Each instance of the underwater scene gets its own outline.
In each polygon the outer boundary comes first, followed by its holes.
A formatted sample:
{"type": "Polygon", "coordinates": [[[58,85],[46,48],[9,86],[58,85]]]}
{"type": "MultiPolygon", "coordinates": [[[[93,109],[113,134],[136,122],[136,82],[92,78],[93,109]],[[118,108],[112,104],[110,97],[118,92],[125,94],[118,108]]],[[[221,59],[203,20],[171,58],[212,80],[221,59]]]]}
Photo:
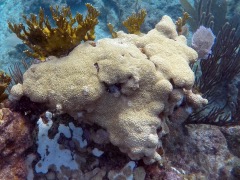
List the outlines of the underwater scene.
{"type": "Polygon", "coordinates": [[[240,180],[240,0],[44,0],[40,1],[28,0],[17,1],[9,0],[0,0],[0,163],[0,180],[240,180]]]}

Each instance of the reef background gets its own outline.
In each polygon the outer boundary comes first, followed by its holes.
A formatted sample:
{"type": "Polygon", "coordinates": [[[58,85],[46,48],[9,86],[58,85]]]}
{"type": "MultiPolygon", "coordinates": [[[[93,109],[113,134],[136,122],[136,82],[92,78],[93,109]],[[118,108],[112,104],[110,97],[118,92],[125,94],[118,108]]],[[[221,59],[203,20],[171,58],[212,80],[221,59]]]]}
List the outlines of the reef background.
{"type": "MultiPolygon", "coordinates": [[[[150,166],[147,173],[147,178],[152,179],[159,177],[164,177],[165,179],[180,178],[176,175],[179,169],[194,173],[185,178],[195,177],[200,178],[215,179],[216,177],[225,179],[231,177],[232,179],[239,178],[240,165],[238,159],[240,157],[239,146],[239,127],[225,128],[227,127],[220,128],[208,125],[196,125],[190,126],[186,129],[179,130],[180,122],[176,122],[175,126],[170,126],[171,133],[176,135],[166,138],[163,142],[165,149],[166,156],[171,162],[166,172],[163,172],[155,166],[150,166]],[[185,133],[187,132],[190,134],[186,138],[185,133]],[[224,168],[220,167],[229,164],[224,168]]],[[[21,52],[26,48],[16,36],[10,32],[7,25],[7,20],[16,23],[23,22],[21,15],[31,13],[38,14],[39,7],[43,7],[46,12],[49,13],[49,5],[70,6],[74,15],[77,11],[83,14],[86,10],[84,4],[89,2],[101,12],[99,23],[96,28],[96,35],[97,39],[111,36],[106,25],[110,21],[117,30],[127,30],[120,24],[128,16],[137,10],[143,8],[147,9],[147,16],[145,22],[142,27],[142,32],[146,32],[154,27],[164,14],[171,16],[175,20],[182,15],[182,8],[179,1],[160,1],[154,4],[154,0],[139,1],[136,5],[136,1],[112,0],[67,1],[55,0],[37,2],[35,1],[8,1],[0,0],[0,11],[2,15],[0,22],[0,48],[1,52],[0,57],[0,69],[8,72],[8,66],[20,60],[18,59],[29,59],[21,52]]],[[[118,167],[119,172],[111,172],[108,178],[110,179],[118,174],[122,175],[124,171],[131,171],[125,177],[132,177],[134,162],[128,159],[111,145],[107,145],[110,156],[105,156],[97,160],[86,154],[92,151],[94,146],[91,147],[91,143],[94,144],[93,142],[98,140],[89,139],[90,146],[86,148],[73,147],[82,153],[81,155],[85,158],[78,160],[83,164],[87,161],[91,162],[90,167],[86,165],[85,172],[75,172],[76,176],[87,178],[97,178],[105,176],[105,172],[113,166],[118,167]],[[105,163],[118,156],[119,164],[109,163],[105,163]],[[108,169],[98,169],[101,165],[110,168],[108,169]]],[[[240,2],[237,0],[228,1],[228,8],[227,19],[232,19],[235,15],[240,13],[240,2]]],[[[138,177],[146,177],[146,169],[143,171],[140,161],[138,171],[135,170],[135,177],[138,172],[138,177]]],[[[57,176],[52,170],[46,175],[40,174],[38,178],[43,178],[50,179],[57,176]]],[[[70,140],[63,137],[62,142],[63,146],[71,148],[70,140]]],[[[24,145],[23,149],[32,145],[31,139],[24,145]]],[[[32,128],[31,125],[26,125],[26,129],[22,131],[27,132],[32,128]]],[[[83,135],[91,137],[91,132],[86,131],[83,135]]],[[[36,158],[29,156],[29,162],[36,158]]],[[[98,127],[89,128],[93,131],[98,129],[98,127]]],[[[187,37],[191,40],[191,31],[187,37]]],[[[65,117],[61,117],[59,121],[64,121],[65,117]]],[[[180,108],[179,113],[180,115],[184,114],[180,108]]],[[[99,145],[99,149],[106,148],[99,145]]],[[[9,129],[10,134],[13,129],[9,129]]],[[[21,148],[19,148],[19,153],[21,153],[21,148]]],[[[66,174],[71,173],[66,170],[66,174]]],[[[184,116],[181,120],[185,120],[184,116]]]]}
{"type": "MultiPolygon", "coordinates": [[[[0,69],[1,69],[7,72],[9,64],[19,62],[19,58],[27,58],[22,52],[26,47],[22,43],[15,35],[16,34],[10,32],[8,28],[7,22],[10,21],[14,23],[18,23],[23,22],[22,15],[31,13],[38,14],[40,6],[46,11],[46,15],[50,15],[49,6],[70,6],[70,7],[74,16],[76,12],[84,13],[86,10],[85,3],[91,3],[95,7],[101,12],[99,19],[99,23],[96,28],[96,39],[100,39],[104,37],[110,37],[109,31],[107,27],[107,23],[109,22],[114,25],[116,30],[125,30],[121,23],[125,19],[133,13],[137,11],[142,8],[146,9],[147,13],[147,16],[143,25],[142,26],[142,32],[146,32],[153,28],[155,25],[163,15],[168,15],[175,20],[182,15],[183,10],[179,0],[173,0],[169,1],[163,0],[160,1],[148,0],[131,1],[125,0],[72,0],[52,0],[34,1],[32,0],[24,1],[0,0],[0,10],[1,14],[0,25],[0,48],[1,52],[0,57],[0,69]]],[[[227,18],[230,19],[236,14],[240,14],[240,2],[237,0],[227,0],[228,5],[228,9],[227,18]]],[[[188,1],[193,4],[193,0],[188,1]]],[[[219,2],[221,5],[221,0],[219,2]]]]}
{"type": "Polygon", "coordinates": [[[27,48],[15,35],[9,31],[7,22],[10,21],[16,23],[24,22],[22,16],[24,14],[38,14],[39,10],[39,7],[42,7],[46,13],[46,15],[50,15],[49,6],[70,6],[73,16],[77,12],[83,13],[83,15],[86,11],[85,3],[91,3],[95,7],[101,12],[99,19],[99,23],[96,28],[96,39],[100,39],[104,37],[109,37],[111,36],[108,29],[107,24],[109,21],[113,25],[116,30],[125,30],[121,23],[124,20],[133,13],[137,11],[142,8],[146,9],[147,15],[145,22],[142,26],[142,32],[146,32],[153,28],[163,15],[167,15],[171,16],[175,21],[182,13],[181,5],[178,0],[170,1],[157,1],[157,3],[153,0],[146,0],[138,1],[118,0],[72,0],[65,0],[21,1],[14,1],[6,0],[8,1],[0,0],[0,11],[2,15],[0,21],[0,47],[1,51],[0,58],[0,69],[1,69],[7,72],[9,64],[19,62],[19,56],[22,60],[28,58],[21,52],[27,48]]]}

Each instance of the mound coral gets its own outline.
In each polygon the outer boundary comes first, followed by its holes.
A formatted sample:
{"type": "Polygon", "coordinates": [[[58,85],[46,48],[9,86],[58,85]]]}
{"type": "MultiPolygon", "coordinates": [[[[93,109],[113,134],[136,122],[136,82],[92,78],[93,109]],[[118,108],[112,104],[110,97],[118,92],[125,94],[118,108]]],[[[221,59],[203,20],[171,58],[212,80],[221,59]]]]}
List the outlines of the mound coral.
{"type": "Polygon", "coordinates": [[[123,32],[117,32],[117,38],[111,39],[107,38],[100,40],[93,44],[92,42],[86,42],[76,47],[68,56],[60,58],[54,57],[50,57],[49,61],[38,64],[34,64],[25,72],[24,77],[23,84],[19,84],[13,87],[11,91],[11,96],[18,100],[22,96],[26,96],[35,102],[46,103],[50,109],[70,114],[74,117],[89,123],[95,123],[106,129],[109,134],[111,143],[117,146],[133,160],[143,159],[147,165],[156,161],[161,162],[161,157],[157,152],[157,148],[161,146],[160,135],[161,130],[166,127],[165,122],[175,107],[181,103],[183,98],[190,99],[194,96],[194,100],[191,100],[190,105],[195,103],[199,106],[208,102],[199,95],[194,95],[191,90],[194,83],[194,74],[188,65],[197,59],[197,53],[191,48],[186,45],[186,38],[183,36],[178,36],[175,25],[169,16],[164,16],[154,29],[144,35],[140,36],[133,34],[127,34],[123,32]],[[189,93],[184,93],[187,89],[189,93]]]}
{"type": "Polygon", "coordinates": [[[32,14],[29,19],[25,16],[22,16],[25,20],[28,27],[28,32],[23,24],[16,24],[8,23],[10,29],[28,46],[33,50],[33,52],[27,51],[25,52],[30,56],[39,59],[43,61],[49,56],[55,56],[60,57],[67,54],[82,41],[93,40],[95,39],[94,32],[95,27],[98,22],[97,17],[99,16],[99,12],[90,4],[87,3],[86,6],[88,10],[88,13],[84,20],[82,14],[77,13],[75,17],[73,18],[69,7],[64,7],[60,12],[57,6],[55,10],[52,6],[50,8],[52,15],[54,21],[57,26],[57,28],[51,27],[50,23],[48,19],[44,17],[44,12],[41,8],[39,12],[39,17],[38,21],[36,15],[32,14]],[[73,25],[77,22],[76,26],[73,25]]]}

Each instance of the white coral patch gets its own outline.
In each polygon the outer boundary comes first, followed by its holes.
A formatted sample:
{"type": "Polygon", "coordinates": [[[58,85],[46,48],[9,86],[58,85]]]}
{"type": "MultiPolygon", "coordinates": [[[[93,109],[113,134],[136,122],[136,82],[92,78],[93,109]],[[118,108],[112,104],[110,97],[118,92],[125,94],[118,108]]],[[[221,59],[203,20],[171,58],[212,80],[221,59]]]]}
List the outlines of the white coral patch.
{"type": "Polygon", "coordinates": [[[76,156],[71,150],[67,149],[61,149],[59,144],[58,143],[59,138],[61,133],[67,138],[72,138],[76,139],[79,143],[81,147],[85,147],[87,144],[85,139],[83,142],[82,136],[83,132],[81,128],[79,128],[75,127],[73,123],[69,123],[69,127],[62,124],[60,124],[58,128],[58,133],[54,136],[53,140],[48,137],[48,132],[53,124],[53,122],[50,118],[51,116],[49,112],[45,114],[48,118],[48,122],[44,123],[42,118],[39,119],[37,123],[39,131],[38,132],[38,138],[37,142],[38,146],[37,152],[38,152],[41,158],[38,162],[35,167],[35,169],[37,173],[47,173],[50,166],[55,166],[57,171],[61,171],[61,166],[64,166],[72,170],[79,169],[79,165],[76,160],[76,156]]]}

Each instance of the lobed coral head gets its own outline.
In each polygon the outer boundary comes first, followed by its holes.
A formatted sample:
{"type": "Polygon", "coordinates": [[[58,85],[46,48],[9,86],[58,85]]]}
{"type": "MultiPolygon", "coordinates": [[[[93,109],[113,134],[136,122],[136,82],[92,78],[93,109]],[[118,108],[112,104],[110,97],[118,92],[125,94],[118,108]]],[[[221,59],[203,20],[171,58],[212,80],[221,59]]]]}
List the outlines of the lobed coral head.
{"type": "MultiPolygon", "coordinates": [[[[156,161],[161,163],[162,159],[157,150],[161,145],[159,131],[163,134],[167,132],[166,121],[173,111],[184,97],[184,90],[191,90],[193,86],[195,77],[189,65],[197,59],[197,53],[192,49],[186,45],[186,39],[182,36],[178,36],[175,25],[170,17],[164,16],[154,29],[140,36],[133,34],[127,34],[123,32],[117,32],[117,38],[111,39],[107,38],[99,40],[93,46],[90,42],[86,42],[76,47],[68,56],[60,58],[50,57],[50,60],[44,63],[34,64],[24,73],[24,79],[23,84],[12,88],[11,93],[16,99],[20,99],[21,94],[30,98],[31,101],[46,104],[50,110],[67,113],[76,119],[88,123],[94,123],[100,126],[107,131],[111,143],[116,146],[134,160],[143,159],[144,163],[150,164],[156,161]]],[[[197,96],[191,96],[192,103],[202,103],[197,96]]]]}

